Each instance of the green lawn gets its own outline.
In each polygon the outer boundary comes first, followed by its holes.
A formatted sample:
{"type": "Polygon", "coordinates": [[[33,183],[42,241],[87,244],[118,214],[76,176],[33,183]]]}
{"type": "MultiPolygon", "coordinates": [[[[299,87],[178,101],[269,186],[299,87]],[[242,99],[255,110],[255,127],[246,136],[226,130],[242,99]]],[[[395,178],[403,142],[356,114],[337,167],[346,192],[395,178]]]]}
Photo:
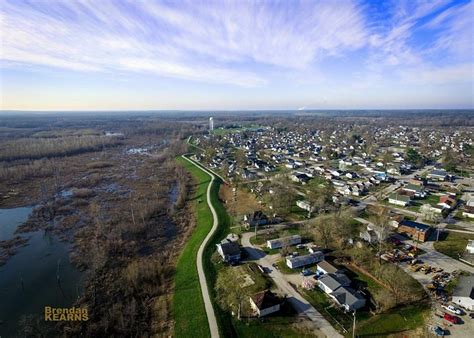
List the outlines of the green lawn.
{"type": "Polygon", "coordinates": [[[469,239],[474,239],[474,235],[462,233],[449,232],[445,235],[446,237],[439,241],[434,243],[434,248],[438,251],[446,255],[459,260],[459,255],[465,251],[466,246],[469,239]]]}
{"type": "Polygon", "coordinates": [[[175,280],[175,290],[173,302],[173,317],[175,320],[175,337],[205,337],[209,336],[209,328],[197,272],[196,259],[198,249],[205,237],[212,227],[212,214],[206,202],[206,190],[211,178],[208,175],[193,165],[182,158],[178,158],[177,162],[182,165],[193,175],[196,185],[195,195],[193,197],[193,207],[195,211],[196,221],[196,228],[187,242],[177,262],[175,280]]]}
{"type": "Polygon", "coordinates": [[[387,313],[376,315],[366,320],[359,318],[360,321],[357,327],[356,335],[360,337],[378,337],[376,336],[384,337],[390,334],[394,334],[418,328],[424,324],[426,318],[429,314],[430,310],[429,304],[421,303],[420,304],[405,306],[401,308],[397,308],[387,313]]]}

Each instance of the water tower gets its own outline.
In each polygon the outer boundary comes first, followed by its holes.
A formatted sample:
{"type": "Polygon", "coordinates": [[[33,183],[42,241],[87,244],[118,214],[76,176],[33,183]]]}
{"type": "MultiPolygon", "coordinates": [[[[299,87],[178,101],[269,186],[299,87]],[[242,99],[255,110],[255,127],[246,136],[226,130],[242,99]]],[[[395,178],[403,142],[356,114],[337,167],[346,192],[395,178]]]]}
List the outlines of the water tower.
{"type": "Polygon", "coordinates": [[[214,124],[213,117],[210,117],[209,120],[209,132],[211,133],[214,129],[214,124]]]}

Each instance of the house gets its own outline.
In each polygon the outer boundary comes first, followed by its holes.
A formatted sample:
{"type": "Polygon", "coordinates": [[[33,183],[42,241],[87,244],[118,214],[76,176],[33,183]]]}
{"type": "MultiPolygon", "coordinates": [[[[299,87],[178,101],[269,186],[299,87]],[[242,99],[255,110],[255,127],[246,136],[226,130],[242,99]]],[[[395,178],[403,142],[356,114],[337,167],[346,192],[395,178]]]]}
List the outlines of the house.
{"type": "Polygon", "coordinates": [[[466,247],[466,251],[470,254],[474,254],[474,240],[468,240],[468,243],[466,247]]]}
{"type": "Polygon", "coordinates": [[[438,206],[433,206],[429,204],[424,204],[420,207],[420,211],[421,213],[430,214],[428,213],[442,214],[444,209],[442,206],[436,205],[438,206]]]}
{"type": "Polygon", "coordinates": [[[283,247],[284,245],[287,246],[296,245],[301,243],[302,239],[300,235],[291,235],[293,236],[289,236],[275,239],[267,241],[267,247],[270,249],[279,249],[283,247]]]}
{"type": "Polygon", "coordinates": [[[256,211],[252,214],[244,215],[244,224],[249,227],[259,226],[268,224],[269,222],[268,217],[261,211],[256,211]]]}
{"type": "Polygon", "coordinates": [[[378,242],[378,238],[377,234],[374,230],[368,229],[365,230],[360,232],[359,237],[369,243],[376,243],[378,242]]]}
{"type": "Polygon", "coordinates": [[[241,254],[239,245],[237,242],[233,241],[230,239],[226,238],[219,243],[217,244],[217,248],[218,252],[221,256],[223,258],[224,262],[231,263],[235,263],[239,262],[241,258],[241,254]]]}
{"type": "Polygon", "coordinates": [[[440,181],[445,181],[448,177],[446,170],[440,169],[435,169],[428,174],[427,177],[429,179],[440,181]]]}
{"type": "Polygon", "coordinates": [[[345,309],[345,311],[350,312],[361,308],[365,306],[366,299],[358,292],[356,292],[353,289],[342,286],[330,295],[330,297],[334,299],[339,305],[345,309]]]}
{"type": "Polygon", "coordinates": [[[466,206],[465,206],[463,211],[462,214],[464,217],[473,218],[474,218],[474,206],[470,206],[468,205],[466,206]]]}
{"type": "Polygon", "coordinates": [[[313,264],[319,262],[323,259],[324,259],[324,253],[320,251],[318,252],[317,252],[302,256],[290,257],[287,258],[286,261],[287,266],[292,269],[298,268],[313,264]]]}
{"type": "Polygon", "coordinates": [[[337,268],[327,261],[325,259],[317,264],[317,272],[320,274],[327,274],[331,273],[334,274],[340,272],[340,269],[337,268]]]}
{"type": "Polygon", "coordinates": [[[474,311],[474,275],[470,274],[472,275],[466,276],[461,276],[457,286],[453,292],[452,301],[453,303],[458,305],[470,311],[474,311]]]}
{"type": "Polygon", "coordinates": [[[250,302],[251,308],[257,313],[258,317],[262,317],[279,311],[281,304],[281,300],[273,293],[269,290],[265,290],[254,295],[250,297],[250,302]]]}
{"type": "Polygon", "coordinates": [[[314,209],[310,204],[308,201],[304,200],[298,200],[297,202],[296,200],[296,205],[300,208],[309,212],[312,212],[314,209]]]}
{"type": "Polygon", "coordinates": [[[306,184],[310,179],[310,178],[307,174],[301,173],[296,173],[292,175],[291,176],[292,181],[297,182],[304,184],[306,184]]]}
{"type": "Polygon", "coordinates": [[[327,273],[329,274],[325,274],[318,279],[318,286],[327,294],[329,294],[333,292],[342,286],[349,286],[351,283],[350,279],[343,273],[327,273]]]}
{"type": "Polygon", "coordinates": [[[404,188],[403,186],[403,190],[409,192],[414,193],[414,196],[422,198],[426,197],[426,194],[424,190],[424,187],[420,185],[411,184],[407,184],[404,188]]]}
{"type": "Polygon", "coordinates": [[[351,283],[350,279],[343,273],[328,273],[320,277],[318,281],[318,286],[330,297],[339,305],[345,309],[345,311],[353,311],[362,308],[365,304],[366,300],[360,293],[355,291],[349,287],[351,283]]]}
{"type": "Polygon", "coordinates": [[[395,193],[393,193],[389,195],[388,202],[392,204],[403,206],[407,206],[410,202],[410,197],[408,196],[395,193]]]}
{"type": "Polygon", "coordinates": [[[447,209],[452,209],[456,206],[457,202],[456,199],[448,195],[442,195],[444,196],[440,196],[440,202],[437,204],[440,206],[447,209]]]}
{"type": "Polygon", "coordinates": [[[431,231],[431,227],[425,224],[420,223],[408,220],[402,220],[399,224],[398,231],[399,233],[403,233],[409,235],[412,239],[424,242],[427,240],[431,231]]]}

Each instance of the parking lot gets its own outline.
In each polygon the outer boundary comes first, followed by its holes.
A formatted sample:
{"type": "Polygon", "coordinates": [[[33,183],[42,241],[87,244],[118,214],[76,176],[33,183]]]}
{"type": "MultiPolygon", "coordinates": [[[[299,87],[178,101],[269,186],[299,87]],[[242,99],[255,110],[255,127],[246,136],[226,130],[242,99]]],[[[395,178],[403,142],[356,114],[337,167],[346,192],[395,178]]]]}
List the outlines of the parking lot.
{"type": "Polygon", "coordinates": [[[473,268],[437,252],[432,249],[431,243],[424,243],[422,249],[427,252],[417,257],[423,263],[413,266],[407,262],[399,264],[407,273],[420,282],[430,295],[432,300],[433,306],[432,316],[428,322],[428,327],[438,326],[444,329],[449,336],[456,337],[465,338],[474,336],[474,319],[469,317],[469,312],[464,311],[464,315],[457,315],[461,320],[461,324],[453,324],[442,318],[445,313],[451,313],[442,307],[442,305],[449,305],[449,298],[445,297],[443,293],[434,291],[438,284],[443,285],[450,281],[453,277],[453,272],[461,270],[472,272],[473,268]]]}

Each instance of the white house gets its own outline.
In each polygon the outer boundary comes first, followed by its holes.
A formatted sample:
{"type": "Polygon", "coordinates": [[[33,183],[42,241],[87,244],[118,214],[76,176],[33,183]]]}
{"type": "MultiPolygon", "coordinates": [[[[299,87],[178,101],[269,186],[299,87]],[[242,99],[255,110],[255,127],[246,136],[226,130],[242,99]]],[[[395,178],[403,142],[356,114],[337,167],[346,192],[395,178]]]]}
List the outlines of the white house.
{"type": "Polygon", "coordinates": [[[388,202],[392,204],[403,206],[407,206],[410,202],[410,198],[407,196],[394,193],[389,196],[388,202]]]}
{"type": "Polygon", "coordinates": [[[333,292],[337,289],[342,286],[349,286],[351,282],[350,280],[345,274],[341,273],[328,273],[319,278],[318,282],[318,286],[326,293],[329,294],[333,292]]]}
{"type": "Polygon", "coordinates": [[[267,241],[267,247],[270,249],[279,249],[283,247],[283,245],[287,245],[287,246],[300,244],[302,240],[301,236],[299,235],[291,235],[293,236],[289,236],[275,239],[267,241]]]}
{"type": "Polygon", "coordinates": [[[317,264],[317,271],[319,274],[323,274],[334,273],[340,272],[340,270],[327,261],[325,259],[317,264]]]}
{"type": "Polygon", "coordinates": [[[470,311],[474,311],[474,275],[471,274],[470,276],[461,276],[457,286],[453,292],[452,302],[457,305],[462,307],[470,311]]]}
{"type": "Polygon", "coordinates": [[[469,240],[467,245],[466,247],[466,251],[470,253],[470,254],[474,254],[474,240],[469,240]]]}
{"type": "Polygon", "coordinates": [[[320,251],[318,252],[317,252],[302,256],[290,257],[286,258],[286,263],[289,268],[293,269],[302,267],[316,263],[320,261],[324,258],[324,253],[320,251]]]}
{"type": "Polygon", "coordinates": [[[310,204],[308,201],[304,200],[298,200],[297,202],[296,200],[296,205],[300,208],[309,212],[312,212],[314,209],[310,204]]]}

